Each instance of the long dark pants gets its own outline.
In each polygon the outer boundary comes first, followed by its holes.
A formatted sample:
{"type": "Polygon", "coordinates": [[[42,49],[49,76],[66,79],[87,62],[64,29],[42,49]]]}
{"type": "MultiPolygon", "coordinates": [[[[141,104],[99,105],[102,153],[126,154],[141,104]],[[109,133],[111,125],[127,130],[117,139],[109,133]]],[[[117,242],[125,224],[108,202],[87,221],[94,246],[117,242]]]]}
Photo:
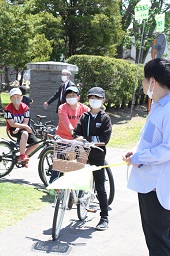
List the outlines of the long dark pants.
{"type": "MultiPolygon", "coordinates": [[[[103,217],[107,217],[108,215],[108,209],[107,194],[105,188],[105,173],[103,168],[99,170],[93,172],[93,175],[95,183],[95,188],[97,192],[99,202],[100,206],[100,211],[101,209],[100,216],[103,217]]],[[[102,161],[95,161],[89,160],[89,164],[91,165],[102,166],[104,165],[104,160],[102,161]]]]}
{"type": "Polygon", "coordinates": [[[146,241],[150,256],[170,256],[170,210],[167,210],[162,207],[157,198],[156,192],[154,191],[153,191],[146,194],[143,194],[139,193],[138,195],[140,212],[141,216],[142,225],[146,241]]]}

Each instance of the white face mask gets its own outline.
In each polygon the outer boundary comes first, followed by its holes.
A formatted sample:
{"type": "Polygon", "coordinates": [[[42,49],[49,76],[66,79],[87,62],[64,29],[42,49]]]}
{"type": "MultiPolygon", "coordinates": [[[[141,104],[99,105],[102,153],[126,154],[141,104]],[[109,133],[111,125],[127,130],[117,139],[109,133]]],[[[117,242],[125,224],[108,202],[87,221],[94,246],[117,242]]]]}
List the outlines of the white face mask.
{"type": "Polygon", "coordinates": [[[98,99],[89,99],[89,103],[92,108],[97,109],[101,107],[102,105],[102,100],[98,99]]]}
{"type": "Polygon", "coordinates": [[[151,83],[150,82],[149,87],[147,93],[148,96],[151,100],[153,95],[154,85],[151,92],[150,90],[150,87],[151,83]]]}
{"type": "Polygon", "coordinates": [[[63,74],[61,78],[63,82],[65,82],[69,79],[66,78],[68,77],[64,75],[63,74]]]}
{"type": "Polygon", "coordinates": [[[78,97],[76,98],[66,98],[66,101],[69,105],[73,105],[77,103],[78,101],[78,97]]]}
{"type": "Polygon", "coordinates": [[[10,100],[12,101],[13,105],[18,106],[20,105],[21,101],[22,100],[15,99],[10,100]]]}

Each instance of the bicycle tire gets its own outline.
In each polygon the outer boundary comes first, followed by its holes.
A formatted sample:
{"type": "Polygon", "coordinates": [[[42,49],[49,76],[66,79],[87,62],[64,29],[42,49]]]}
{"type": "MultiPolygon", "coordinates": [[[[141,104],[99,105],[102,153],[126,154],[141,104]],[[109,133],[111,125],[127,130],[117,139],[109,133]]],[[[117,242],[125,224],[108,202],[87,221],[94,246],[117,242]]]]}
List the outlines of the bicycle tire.
{"type": "Polygon", "coordinates": [[[87,214],[87,209],[88,209],[90,204],[91,198],[90,196],[86,198],[86,196],[88,192],[80,190],[78,196],[77,211],[77,215],[79,219],[80,220],[84,220],[86,218],[87,214]],[[82,199],[84,204],[84,206],[81,202],[82,199]]]}
{"type": "Polygon", "coordinates": [[[64,189],[66,190],[60,190],[58,194],[56,203],[55,208],[53,220],[52,229],[52,236],[53,240],[56,240],[58,238],[62,225],[64,217],[65,212],[67,208],[69,195],[70,195],[70,190],[68,189],[64,189]]]}
{"type": "MultiPolygon", "coordinates": [[[[108,206],[109,205],[113,202],[115,193],[115,187],[114,180],[111,168],[110,167],[106,167],[105,170],[105,187],[107,195],[108,202],[108,206]]],[[[107,165],[108,164],[105,160],[105,164],[107,165]]]]}
{"type": "Polygon", "coordinates": [[[49,146],[45,148],[41,153],[41,154],[38,166],[38,171],[40,179],[41,179],[45,186],[48,186],[52,171],[53,160],[54,148],[53,146],[49,146]]]}
{"type": "Polygon", "coordinates": [[[0,178],[1,178],[9,174],[12,170],[13,169],[15,164],[13,160],[13,147],[6,141],[0,141],[0,178]]]}

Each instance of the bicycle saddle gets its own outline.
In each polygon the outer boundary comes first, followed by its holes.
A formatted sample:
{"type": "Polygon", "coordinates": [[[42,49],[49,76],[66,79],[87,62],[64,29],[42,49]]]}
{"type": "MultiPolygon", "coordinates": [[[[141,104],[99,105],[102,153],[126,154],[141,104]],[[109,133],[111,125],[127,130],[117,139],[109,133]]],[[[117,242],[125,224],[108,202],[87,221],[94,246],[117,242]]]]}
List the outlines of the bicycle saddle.
{"type": "Polygon", "coordinates": [[[38,115],[36,116],[41,119],[46,118],[46,116],[38,115]]]}

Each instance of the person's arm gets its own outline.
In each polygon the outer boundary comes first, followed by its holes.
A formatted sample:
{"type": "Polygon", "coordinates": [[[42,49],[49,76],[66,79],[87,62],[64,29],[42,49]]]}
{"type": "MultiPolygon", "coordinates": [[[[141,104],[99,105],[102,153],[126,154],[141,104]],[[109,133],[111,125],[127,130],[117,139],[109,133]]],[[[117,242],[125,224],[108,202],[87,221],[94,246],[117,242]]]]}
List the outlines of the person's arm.
{"type": "Polygon", "coordinates": [[[170,161],[169,157],[170,151],[170,135],[169,137],[170,125],[169,112],[167,111],[165,115],[161,118],[160,123],[159,121],[155,119],[148,122],[147,122],[142,131],[140,141],[143,145],[147,145],[148,146],[143,149],[139,150],[131,156],[129,161],[131,165],[136,165],[136,164],[141,166],[146,165],[155,165],[164,163],[168,161],[170,161]],[[160,141],[156,143],[155,144],[156,137],[160,141]]]}
{"type": "Polygon", "coordinates": [[[91,142],[91,136],[87,136],[87,118],[88,118],[85,113],[83,114],[82,114],[76,126],[73,131],[73,137],[75,138],[79,138],[81,141],[84,137],[87,141],[91,142]]]}
{"type": "Polygon", "coordinates": [[[102,124],[99,131],[99,136],[98,134],[97,138],[98,136],[97,141],[102,142],[106,143],[105,144],[105,145],[109,142],[112,132],[112,125],[110,117],[107,115],[105,115],[103,121],[102,119],[102,124]]]}
{"type": "MultiPolygon", "coordinates": [[[[15,123],[13,119],[7,119],[7,121],[10,126],[10,127],[22,129],[26,130],[29,134],[30,132],[31,134],[32,130],[28,125],[26,122],[29,122],[24,119],[25,121],[25,123],[15,123]]],[[[29,120],[28,117],[27,119],[29,120]]]]}
{"type": "Polygon", "coordinates": [[[53,102],[60,97],[61,91],[61,85],[58,90],[47,102],[48,106],[49,105],[53,102]]]}
{"type": "Polygon", "coordinates": [[[72,125],[68,116],[69,116],[69,106],[66,104],[61,104],[59,107],[58,112],[59,120],[62,125],[67,131],[71,133],[71,131],[75,128],[72,125]]]}

